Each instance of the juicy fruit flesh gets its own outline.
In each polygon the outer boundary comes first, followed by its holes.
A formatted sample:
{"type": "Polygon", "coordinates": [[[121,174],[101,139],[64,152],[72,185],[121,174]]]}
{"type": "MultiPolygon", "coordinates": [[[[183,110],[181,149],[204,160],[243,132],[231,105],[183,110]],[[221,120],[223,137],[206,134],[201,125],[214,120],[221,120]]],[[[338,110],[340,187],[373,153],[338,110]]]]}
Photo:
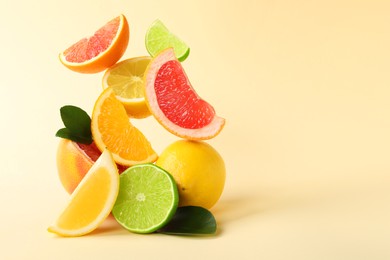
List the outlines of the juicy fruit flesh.
{"type": "Polygon", "coordinates": [[[151,148],[149,143],[146,143],[145,138],[140,138],[144,136],[138,129],[131,125],[125,112],[123,107],[115,97],[116,96],[112,95],[104,102],[111,103],[116,103],[119,105],[103,105],[102,108],[106,110],[101,112],[104,114],[111,114],[116,115],[116,124],[113,124],[113,119],[109,117],[103,117],[99,118],[99,125],[101,128],[102,138],[105,142],[106,146],[111,149],[110,150],[124,158],[131,158],[134,160],[142,160],[145,158],[145,154],[149,155],[153,152],[151,148]],[[111,136],[121,136],[120,140],[126,140],[125,144],[132,144],[128,146],[117,144],[118,140],[116,140],[111,136]]]}
{"type": "Polygon", "coordinates": [[[73,202],[68,208],[66,208],[57,222],[57,225],[64,229],[79,229],[92,222],[96,217],[102,211],[104,207],[106,202],[105,198],[107,198],[110,191],[111,182],[110,175],[106,168],[102,168],[98,170],[102,172],[99,174],[95,174],[88,183],[87,183],[79,190],[78,195],[73,202]],[[92,198],[87,200],[86,198],[92,198]]]}
{"type": "Polygon", "coordinates": [[[153,57],[157,56],[160,52],[168,48],[173,48],[176,56],[178,60],[182,62],[189,56],[190,49],[187,44],[180,39],[168,30],[168,29],[160,20],[156,20],[151,26],[148,31],[145,39],[146,47],[150,55],[153,57]]]}
{"type": "Polygon", "coordinates": [[[70,62],[80,63],[91,59],[97,56],[108,48],[117,33],[119,27],[120,21],[120,17],[117,17],[109,22],[103,27],[94,33],[94,35],[88,38],[84,38],[74,44],[66,50],[64,52],[67,61],[70,62]]]}
{"type": "Polygon", "coordinates": [[[129,99],[134,98],[143,98],[143,84],[142,77],[133,75],[135,76],[133,76],[129,77],[128,81],[122,84],[121,82],[119,83],[120,87],[116,87],[115,85],[111,85],[114,90],[116,95],[120,96],[121,97],[129,99]],[[132,88],[128,86],[130,86],[135,86],[132,88]]]}
{"type": "Polygon", "coordinates": [[[149,63],[152,58],[142,57],[140,58],[136,58],[124,61],[119,65],[112,69],[110,69],[110,75],[107,80],[107,84],[112,87],[116,95],[121,97],[130,99],[135,98],[144,98],[144,84],[143,80],[145,69],[149,63]]]}
{"type": "Polygon", "coordinates": [[[175,60],[171,60],[162,65],[156,76],[154,88],[155,86],[156,98],[161,110],[167,118],[178,126],[189,129],[196,129],[201,128],[209,124],[213,119],[215,115],[215,111],[213,107],[199,97],[193,89],[179,61],[175,60]]]}
{"type": "MultiPolygon", "coordinates": [[[[94,162],[100,157],[101,153],[101,152],[98,148],[94,142],[93,142],[90,144],[75,143],[92,161],[93,162],[94,162]]],[[[121,173],[128,168],[119,164],[117,164],[117,166],[119,173],[121,173]]],[[[88,170],[85,171],[85,172],[86,173],[88,170]]]]}
{"type": "Polygon", "coordinates": [[[134,126],[130,122],[124,107],[118,99],[111,88],[108,88],[103,91],[96,102],[93,110],[91,124],[92,136],[99,150],[107,149],[111,151],[116,163],[126,166],[131,166],[135,164],[155,161],[157,159],[157,155],[144,135],[134,126]]]}
{"type": "Polygon", "coordinates": [[[171,133],[179,137],[194,140],[205,140],[210,139],[218,135],[225,125],[225,119],[216,115],[211,105],[204,101],[196,101],[202,100],[191,86],[189,81],[183,69],[176,59],[173,48],[168,48],[162,52],[151,61],[145,73],[145,96],[149,110],[160,124],[171,133]],[[176,78],[169,76],[177,67],[183,77],[180,83],[176,78]],[[163,94],[158,93],[158,91],[176,91],[182,96],[174,95],[170,95],[171,99],[166,98],[163,94]],[[164,82],[160,88],[159,84],[165,80],[161,79],[163,76],[174,82],[166,84],[164,82]],[[160,106],[163,104],[162,98],[166,102],[168,107],[164,107],[165,115],[160,106]],[[192,92],[192,100],[185,99],[187,94],[192,92]],[[164,68],[168,71],[164,74],[164,70],[159,70],[167,63],[168,63],[164,68]],[[183,111],[182,106],[187,106],[188,111],[183,111]],[[177,113],[174,109],[181,109],[181,114],[177,113]],[[160,79],[157,77],[160,71],[160,79]],[[168,70],[171,66],[173,70],[168,70]],[[210,118],[213,113],[214,117],[210,118]],[[168,119],[167,115],[171,116],[168,119]],[[204,125],[207,121],[208,124],[204,125]]]}
{"type": "Polygon", "coordinates": [[[84,151],[87,156],[94,162],[98,159],[101,154],[100,150],[99,150],[94,142],[90,144],[88,144],[76,143],[79,148],[83,151],[84,151]]]}

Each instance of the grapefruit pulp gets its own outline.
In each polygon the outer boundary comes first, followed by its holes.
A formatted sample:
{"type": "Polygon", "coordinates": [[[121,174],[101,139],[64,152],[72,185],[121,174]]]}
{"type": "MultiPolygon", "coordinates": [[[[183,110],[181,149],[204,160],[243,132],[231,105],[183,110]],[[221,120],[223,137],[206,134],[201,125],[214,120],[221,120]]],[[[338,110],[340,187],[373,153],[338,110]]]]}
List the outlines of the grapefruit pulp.
{"type": "Polygon", "coordinates": [[[84,38],[69,47],[59,55],[60,60],[63,65],[74,71],[82,73],[95,73],[100,72],[115,64],[123,55],[127,47],[129,39],[129,28],[128,23],[124,15],[120,15],[107,23],[93,34],[92,36],[84,38]]]}
{"type": "Polygon", "coordinates": [[[161,124],[170,132],[180,137],[192,140],[201,140],[210,139],[217,135],[223,129],[226,120],[217,116],[213,106],[204,100],[196,93],[189,80],[181,64],[177,59],[172,48],[169,48],[163,51],[150,62],[145,74],[145,95],[149,109],[156,119],[161,124]]]}

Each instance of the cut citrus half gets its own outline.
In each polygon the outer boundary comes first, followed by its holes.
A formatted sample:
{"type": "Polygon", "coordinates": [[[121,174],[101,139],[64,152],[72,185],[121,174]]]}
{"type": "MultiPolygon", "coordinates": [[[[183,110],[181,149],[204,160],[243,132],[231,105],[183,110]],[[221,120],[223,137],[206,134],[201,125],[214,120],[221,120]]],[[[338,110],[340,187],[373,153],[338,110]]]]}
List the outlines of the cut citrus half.
{"type": "Polygon", "coordinates": [[[99,226],[110,213],[116,200],[119,189],[119,174],[115,163],[109,151],[105,150],[85,176],[72,194],[67,205],[54,224],[48,228],[48,231],[63,236],[81,236],[91,232],[99,226]]]}
{"type": "Polygon", "coordinates": [[[107,148],[113,155],[114,160],[119,164],[127,166],[130,166],[141,163],[152,162],[158,158],[150,143],[140,131],[135,127],[130,122],[125,109],[122,104],[117,98],[112,88],[106,88],[101,94],[95,103],[92,115],[91,124],[91,128],[93,139],[97,146],[101,151],[107,148]]]}
{"type": "Polygon", "coordinates": [[[170,47],[174,49],[175,54],[179,61],[184,61],[188,56],[190,52],[190,49],[186,43],[180,39],[175,35],[169,31],[167,27],[159,20],[155,20],[149,28],[146,34],[145,38],[145,42],[146,48],[150,55],[153,57],[157,56],[160,52],[170,47]]]}
{"type": "Polygon", "coordinates": [[[167,224],[174,214],[178,205],[178,194],[177,187],[174,180],[168,172],[153,164],[140,164],[129,168],[120,175],[120,187],[118,197],[111,213],[119,223],[128,230],[137,233],[150,233],[155,231],[167,224]]]}
{"type": "Polygon", "coordinates": [[[62,64],[74,71],[82,73],[96,73],[102,71],[115,64],[123,55],[127,47],[129,39],[129,28],[128,23],[124,15],[120,15],[110,21],[98,30],[91,36],[80,40],[68,48],[59,55],[59,58],[62,64]]]}
{"type": "Polygon", "coordinates": [[[129,117],[136,118],[144,118],[151,115],[144,98],[144,73],[147,66],[151,62],[151,57],[147,56],[142,57],[138,57],[124,60],[107,69],[103,77],[103,88],[111,87],[114,91],[117,97],[124,106],[129,117]]]}
{"type": "Polygon", "coordinates": [[[180,137],[193,140],[199,140],[210,139],[218,134],[222,129],[225,123],[225,119],[217,116],[213,107],[204,100],[199,97],[191,85],[180,62],[176,58],[172,48],[168,48],[162,52],[150,62],[145,75],[145,95],[149,109],[156,119],[170,132],[180,137]]]}

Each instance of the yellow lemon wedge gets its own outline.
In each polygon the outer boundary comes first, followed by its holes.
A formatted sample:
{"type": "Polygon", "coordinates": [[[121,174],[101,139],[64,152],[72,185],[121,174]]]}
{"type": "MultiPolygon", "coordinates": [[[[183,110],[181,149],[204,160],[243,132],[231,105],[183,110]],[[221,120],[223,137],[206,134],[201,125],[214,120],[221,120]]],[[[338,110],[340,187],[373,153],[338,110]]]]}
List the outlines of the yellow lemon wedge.
{"type": "Polygon", "coordinates": [[[119,176],[117,167],[110,152],[107,150],[104,151],[85,176],[72,194],[67,205],[54,224],[48,228],[48,231],[58,235],[71,237],[84,235],[89,233],[96,229],[106,218],[110,213],[115,203],[119,190],[119,176]]]}

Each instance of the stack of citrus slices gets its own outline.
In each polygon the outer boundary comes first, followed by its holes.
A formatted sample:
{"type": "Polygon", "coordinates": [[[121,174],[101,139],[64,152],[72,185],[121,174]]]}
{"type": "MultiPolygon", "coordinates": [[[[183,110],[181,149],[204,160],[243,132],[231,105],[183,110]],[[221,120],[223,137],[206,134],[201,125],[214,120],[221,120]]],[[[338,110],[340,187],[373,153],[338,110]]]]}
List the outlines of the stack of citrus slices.
{"type": "Polygon", "coordinates": [[[224,126],[225,120],[217,115],[212,105],[200,97],[192,86],[181,64],[189,55],[189,48],[186,43],[170,32],[160,20],[156,20],[146,32],[145,41],[146,49],[150,56],[141,56],[119,61],[125,53],[129,40],[129,26],[125,15],[120,15],[107,23],[92,35],[73,44],[59,55],[61,63],[71,70],[82,73],[95,73],[105,71],[102,80],[103,89],[96,101],[90,118],[82,109],[72,106],[61,107],[61,116],[65,127],[59,130],[56,135],[62,138],[58,148],[57,157],[58,174],[65,189],[71,194],[70,201],[55,223],[47,230],[62,236],[80,236],[92,232],[101,224],[110,212],[121,225],[130,231],[138,233],[159,232],[173,234],[215,234],[216,222],[209,209],[217,202],[222,193],[225,181],[225,168],[223,160],[216,150],[204,141],[217,136],[224,126]],[[167,147],[159,156],[143,133],[131,123],[133,118],[141,119],[150,116],[151,114],[164,128],[181,139],[167,147]]]}

